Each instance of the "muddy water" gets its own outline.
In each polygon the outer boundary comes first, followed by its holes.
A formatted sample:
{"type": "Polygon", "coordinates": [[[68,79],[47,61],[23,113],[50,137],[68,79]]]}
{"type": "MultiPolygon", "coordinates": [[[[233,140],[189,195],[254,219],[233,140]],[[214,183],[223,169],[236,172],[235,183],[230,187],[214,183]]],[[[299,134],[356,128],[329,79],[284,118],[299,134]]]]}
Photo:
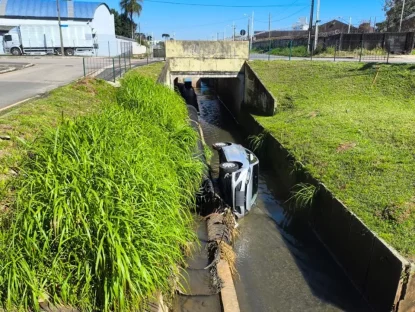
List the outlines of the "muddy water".
{"type": "MultiPolygon", "coordinates": [[[[364,301],[351,284],[343,272],[331,257],[309,228],[297,220],[286,215],[281,202],[278,198],[278,183],[263,169],[260,175],[260,183],[257,204],[250,214],[239,222],[240,235],[235,244],[235,248],[237,255],[237,269],[241,277],[235,281],[238,298],[242,312],[283,311],[370,311],[364,301]]],[[[202,83],[201,88],[196,90],[200,107],[200,121],[207,145],[220,141],[242,142],[237,125],[225,107],[220,102],[211,89],[202,83]]],[[[212,171],[215,176],[218,171],[218,158],[216,152],[212,160],[212,171]]]]}

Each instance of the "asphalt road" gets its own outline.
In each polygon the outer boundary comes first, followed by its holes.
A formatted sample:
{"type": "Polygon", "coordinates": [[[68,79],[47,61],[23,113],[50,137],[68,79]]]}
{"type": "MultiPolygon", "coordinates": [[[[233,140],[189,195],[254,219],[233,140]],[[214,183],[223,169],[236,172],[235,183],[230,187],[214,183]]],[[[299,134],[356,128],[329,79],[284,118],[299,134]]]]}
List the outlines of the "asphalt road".
{"type": "MultiPolygon", "coordinates": [[[[11,64],[16,67],[20,64],[24,65],[30,63],[34,64],[34,66],[3,74],[0,74],[0,109],[5,108],[16,103],[52,90],[57,87],[65,85],[83,76],[83,60],[79,57],[43,57],[0,57],[0,65],[4,66],[11,64]]],[[[131,64],[133,68],[147,63],[147,60],[140,60],[134,59],[131,64]]]]}
{"type": "Polygon", "coordinates": [[[22,64],[33,63],[34,66],[11,72],[0,75],[0,109],[21,101],[49,91],[59,86],[62,86],[83,75],[83,67],[82,58],[43,57],[23,57],[19,58],[11,57],[0,57],[0,63],[5,64],[8,62],[12,64],[22,64]]]}

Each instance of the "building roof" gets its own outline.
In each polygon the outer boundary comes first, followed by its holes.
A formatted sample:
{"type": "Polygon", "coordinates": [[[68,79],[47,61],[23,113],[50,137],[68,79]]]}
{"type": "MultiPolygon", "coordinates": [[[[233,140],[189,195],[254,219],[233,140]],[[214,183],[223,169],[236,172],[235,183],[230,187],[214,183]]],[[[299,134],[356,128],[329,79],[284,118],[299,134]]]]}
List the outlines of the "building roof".
{"type": "MultiPolygon", "coordinates": [[[[22,17],[29,18],[27,17],[38,18],[57,18],[57,9],[55,0],[0,0],[0,17],[22,17]]],[[[79,2],[75,1],[59,0],[60,6],[61,18],[66,19],[93,19],[95,11],[102,4],[108,6],[102,2],[79,2]]]]}

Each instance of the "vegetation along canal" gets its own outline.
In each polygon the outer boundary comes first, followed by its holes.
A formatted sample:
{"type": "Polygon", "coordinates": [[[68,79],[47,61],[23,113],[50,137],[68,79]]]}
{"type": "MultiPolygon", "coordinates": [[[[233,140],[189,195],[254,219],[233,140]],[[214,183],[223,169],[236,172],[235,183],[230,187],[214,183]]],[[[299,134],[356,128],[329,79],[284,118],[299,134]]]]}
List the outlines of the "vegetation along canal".
{"type": "MultiPolygon", "coordinates": [[[[249,215],[239,221],[239,230],[240,234],[234,247],[237,255],[237,269],[240,277],[235,280],[238,299],[242,311],[370,311],[364,300],[307,225],[286,214],[283,207],[283,203],[278,198],[278,185],[271,176],[267,175],[267,170],[263,168],[260,173],[260,182],[257,203],[249,215]]],[[[198,99],[200,110],[200,121],[207,145],[211,145],[216,142],[243,142],[238,126],[227,109],[220,101],[213,91],[206,83],[202,82],[201,88],[195,89],[198,99]]],[[[218,161],[217,156],[215,152],[211,162],[213,176],[218,175],[218,161]]]]}

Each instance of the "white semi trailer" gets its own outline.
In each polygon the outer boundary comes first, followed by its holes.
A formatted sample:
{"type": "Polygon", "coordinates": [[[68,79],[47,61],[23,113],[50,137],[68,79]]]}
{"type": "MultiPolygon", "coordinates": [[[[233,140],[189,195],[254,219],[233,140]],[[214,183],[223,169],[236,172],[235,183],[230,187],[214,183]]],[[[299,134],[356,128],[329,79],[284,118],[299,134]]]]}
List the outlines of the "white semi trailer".
{"type": "MultiPolygon", "coordinates": [[[[3,38],[3,44],[4,52],[17,56],[24,54],[29,55],[41,55],[52,54],[61,55],[61,43],[59,29],[59,25],[21,25],[10,30],[3,38]]],[[[64,54],[68,56],[77,55],[94,55],[94,37],[91,26],[85,25],[62,25],[62,31],[64,54]]]]}

